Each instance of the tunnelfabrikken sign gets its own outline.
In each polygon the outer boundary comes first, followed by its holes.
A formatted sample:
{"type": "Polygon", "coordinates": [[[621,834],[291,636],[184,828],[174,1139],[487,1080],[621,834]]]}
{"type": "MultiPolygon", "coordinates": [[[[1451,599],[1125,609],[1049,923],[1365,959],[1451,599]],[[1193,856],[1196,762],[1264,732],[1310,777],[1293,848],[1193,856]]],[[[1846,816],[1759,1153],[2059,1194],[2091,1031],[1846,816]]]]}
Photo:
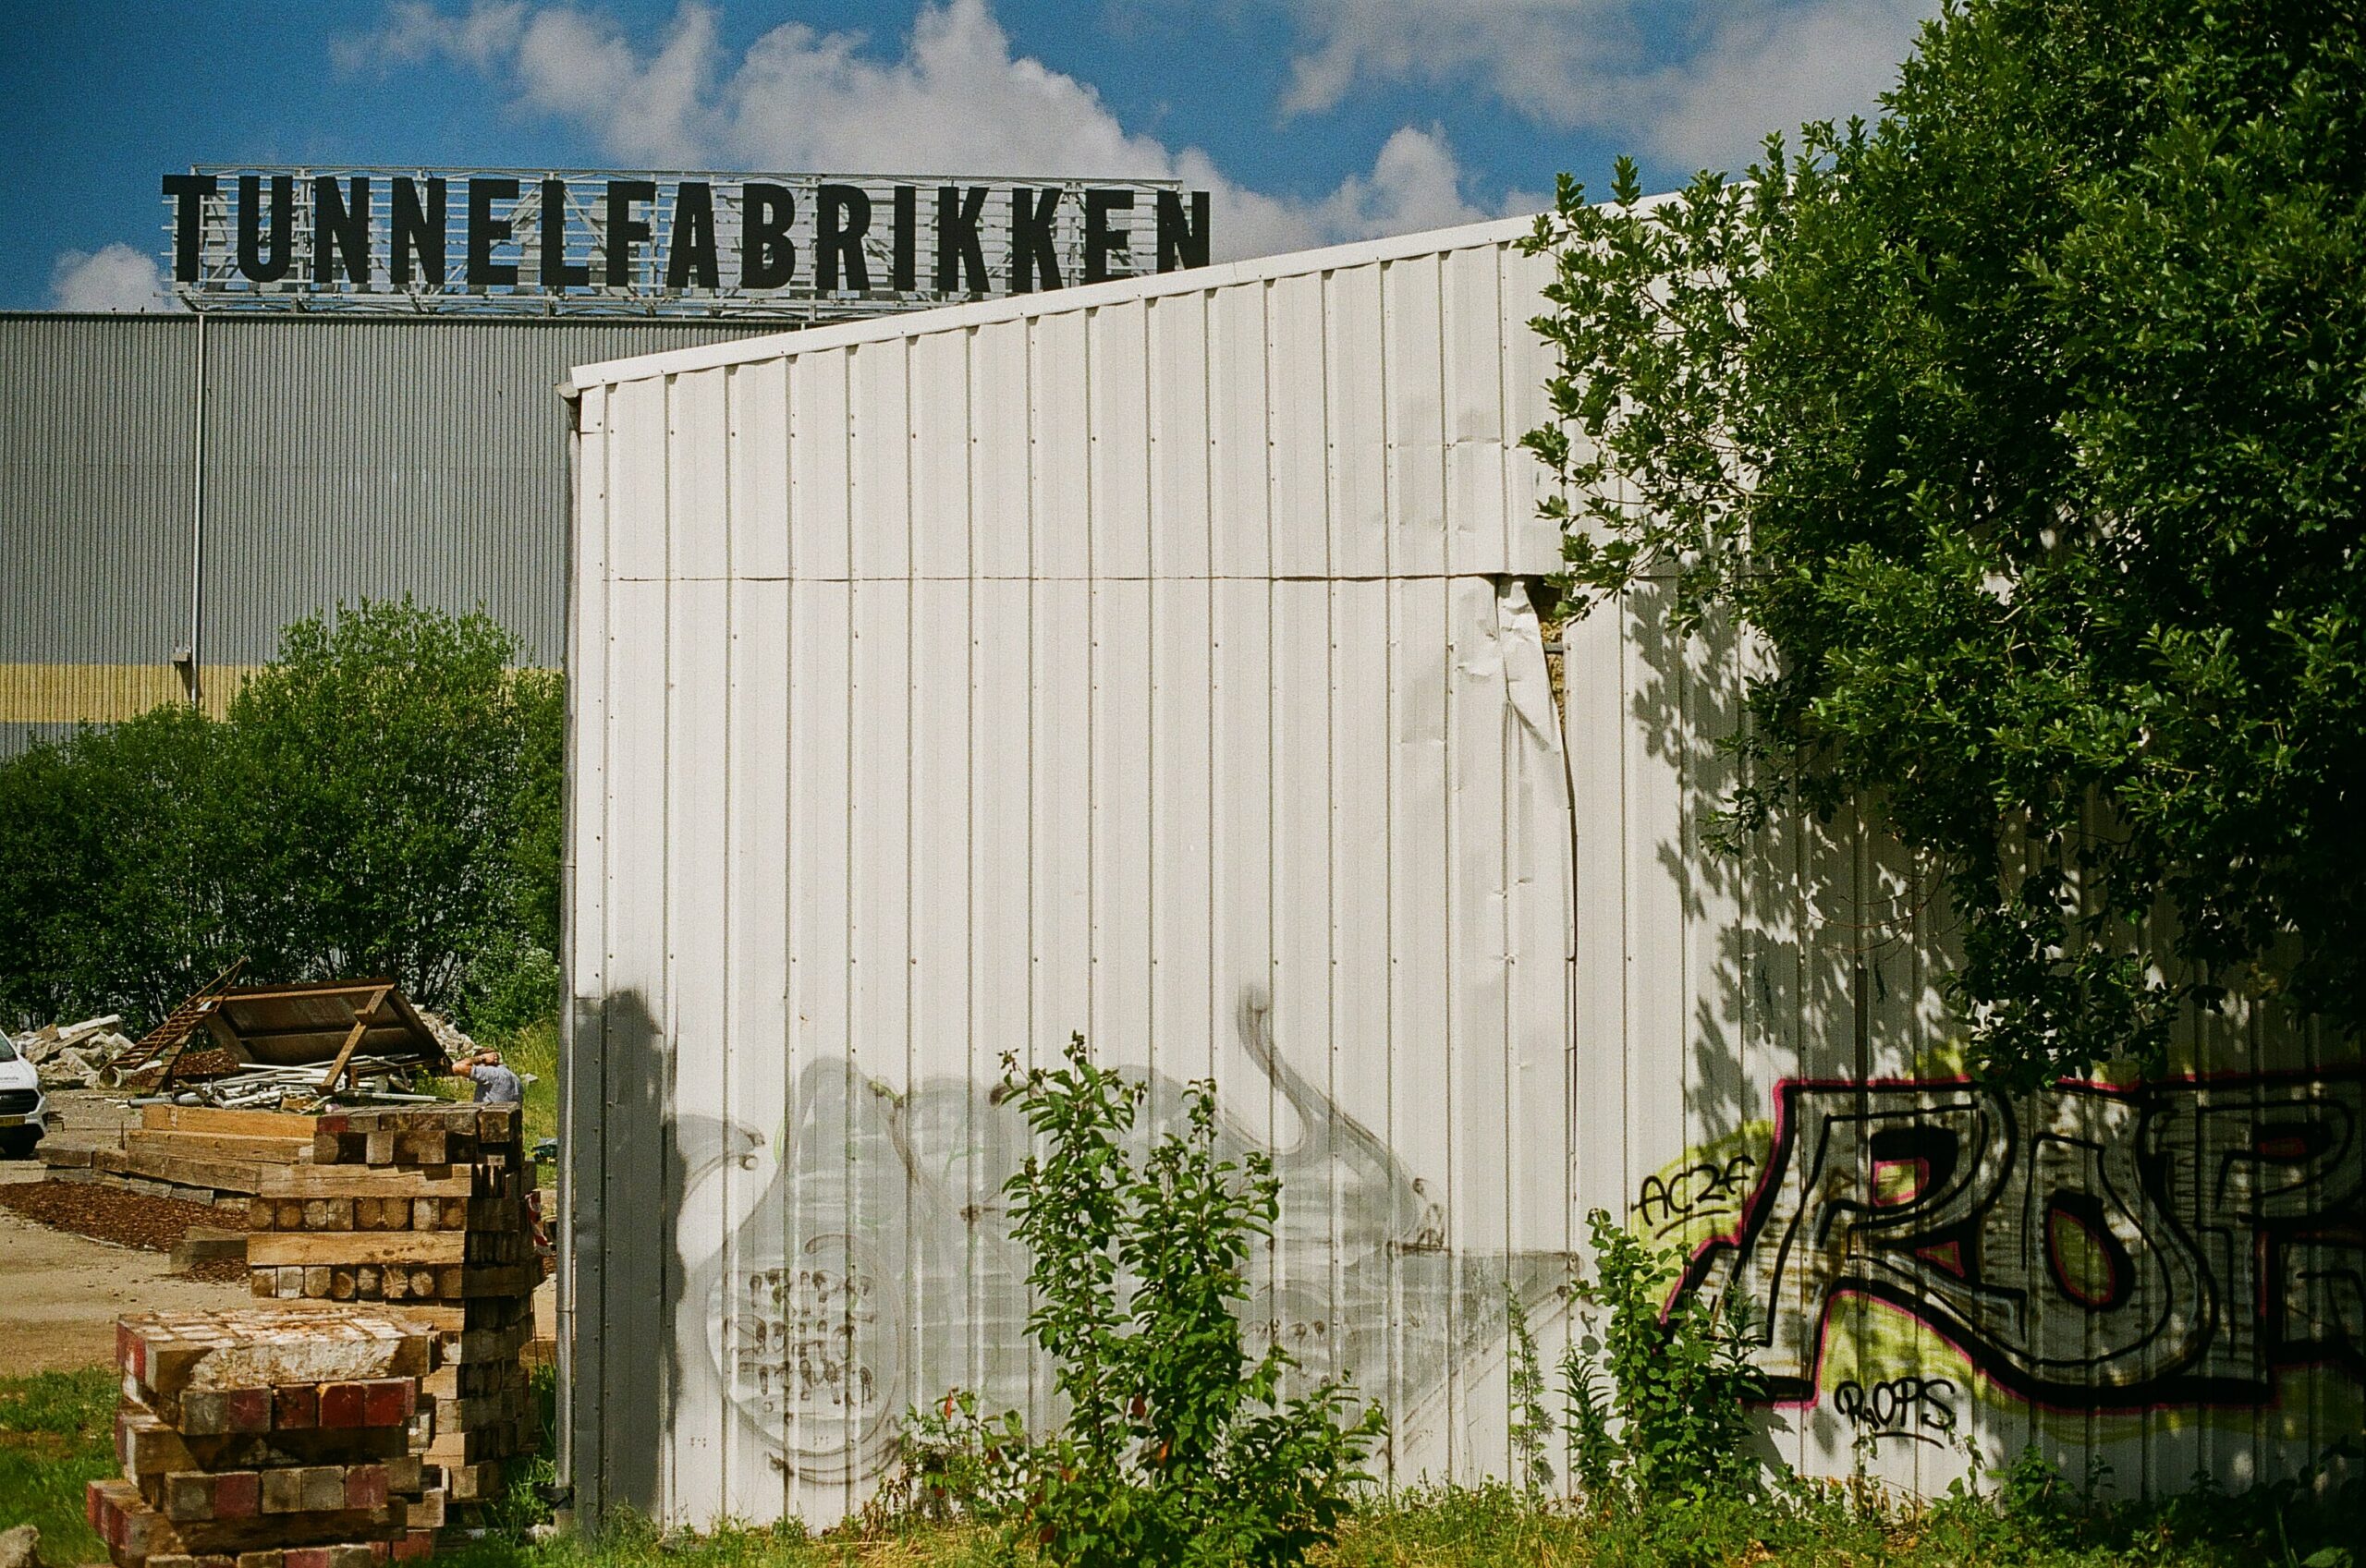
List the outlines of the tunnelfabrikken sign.
{"type": "Polygon", "coordinates": [[[1204,265],[1210,253],[1209,196],[1172,181],[1050,182],[965,178],[198,165],[163,177],[173,289],[191,308],[532,314],[725,315],[839,319],[1204,265]]]}

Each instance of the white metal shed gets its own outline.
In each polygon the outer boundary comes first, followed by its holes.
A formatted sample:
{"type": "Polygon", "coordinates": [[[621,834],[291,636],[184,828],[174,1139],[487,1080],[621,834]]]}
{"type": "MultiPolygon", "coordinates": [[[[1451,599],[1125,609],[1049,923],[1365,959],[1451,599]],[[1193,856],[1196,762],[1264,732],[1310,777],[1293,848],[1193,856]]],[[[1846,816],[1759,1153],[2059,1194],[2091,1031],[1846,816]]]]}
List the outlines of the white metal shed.
{"type": "Polygon", "coordinates": [[[1520,432],[1543,420],[1549,358],[1527,325],[1549,271],[1509,222],[652,356],[577,371],[563,1289],[567,1465],[580,1507],[628,1501],[670,1522],[841,1516],[877,1481],[903,1410],[957,1385],[1043,1416],[1046,1381],[1023,1341],[1024,1271],[997,1195],[1024,1151],[1024,1124],[993,1091],[1005,1052],[1044,1061],[1075,1032],[1149,1077],[1165,1112],[1183,1080],[1216,1078],[1230,1141],[1274,1152],[1287,1207],[1254,1305],[1311,1369],[1347,1372],[1391,1414],[1390,1475],[1472,1477],[1506,1467],[1505,1297],[1520,1296],[1549,1365],[1570,1330],[1561,1292],[1596,1206],[1691,1258],[1687,1285],[1746,1292],[1777,1391],[1769,1449],[1813,1469],[1854,1463],[1925,1491],[2028,1440],[2109,1459],[2129,1489],[2287,1473],[2359,1421],[2358,1168],[2366,1125],[2356,1072],[2257,1018],[2197,1033],[2191,1078],[2138,1088],[2073,1086],[2012,1104],[1956,1077],[1933,974],[1945,948],[1925,889],[1875,835],[1787,825],[1739,862],[1703,853],[1701,829],[1726,784],[1742,653],[1667,638],[1646,598],[1572,627],[1558,702],[1530,588],[1559,561],[1520,432]]]}

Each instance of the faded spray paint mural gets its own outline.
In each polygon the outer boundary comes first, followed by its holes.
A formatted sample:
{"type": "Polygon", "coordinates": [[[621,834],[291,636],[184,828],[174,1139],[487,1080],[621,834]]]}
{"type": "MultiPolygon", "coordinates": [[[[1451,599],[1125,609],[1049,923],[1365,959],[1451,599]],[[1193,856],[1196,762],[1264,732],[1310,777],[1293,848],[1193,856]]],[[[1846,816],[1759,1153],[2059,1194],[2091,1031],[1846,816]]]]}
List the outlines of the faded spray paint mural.
{"type": "MultiPolygon", "coordinates": [[[[1033,1395],[1025,1325],[1027,1255],[1015,1241],[1002,1187],[1029,1154],[1031,1137],[1020,1106],[996,1083],[942,1077],[902,1090],[862,1077],[844,1060],[822,1060],[801,1072],[772,1183],[741,1228],[728,1266],[718,1257],[691,1279],[686,1298],[704,1306],[710,1371],[732,1408],[771,1450],[781,1470],[821,1483],[861,1483],[886,1469],[903,1413],[957,1385],[974,1388],[989,1409],[1030,1409],[1033,1395]],[[991,1304],[974,1320],[969,1303],[991,1304]]],[[[1451,1251],[1431,1184],[1289,1064],[1274,1040],[1267,998],[1252,988],[1238,999],[1239,1040],[1301,1130],[1295,1144],[1265,1148],[1287,1194],[1264,1272],[1245,1311],[1254,1348],[1273,1332],[1311,1373],[1350,1377],[1368,1394],[1384,1381],[1402,1392],[1391,1423],[1393,1446],[1428,1451],[1449,1377],[1503,1354],[1506,1290],[1517,1290],[1532,1320],[1549,1326],[1559,1315],[1573,1258],[1564,1253],[1451,1251]]],[[[1133,1133],[1137,1152],[1182,1126],[1183,1084],[1162,1075],[1136,1074],[1150,1090],[1133,1133]]],[[[1237,1115],[1219,1121],[1219,1156],[1236,1162],[1259,1142],[1237,1115]]],[[[729,1156],[753,1164],[763,1136],[738,1127],[725,1136],[729,1156]]]]}

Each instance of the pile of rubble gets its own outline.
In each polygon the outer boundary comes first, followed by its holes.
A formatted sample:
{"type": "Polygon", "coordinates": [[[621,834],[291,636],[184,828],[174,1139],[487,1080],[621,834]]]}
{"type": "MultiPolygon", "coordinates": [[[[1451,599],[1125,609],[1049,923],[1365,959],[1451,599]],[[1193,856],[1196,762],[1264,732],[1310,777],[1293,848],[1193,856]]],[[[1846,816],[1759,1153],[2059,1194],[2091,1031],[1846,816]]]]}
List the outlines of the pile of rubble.
{"type": "Polygon", "coordinates": [[[113,1072],[116,1064],[134,1051],[136,1042],[115,1029],[122,1020],[120,1014],[111,1014],[69,1025],[52,1024],[10,1037],[17,1051],[36,1067],[43,1088],[112,1087],[118,1080],[113,1072]]]}

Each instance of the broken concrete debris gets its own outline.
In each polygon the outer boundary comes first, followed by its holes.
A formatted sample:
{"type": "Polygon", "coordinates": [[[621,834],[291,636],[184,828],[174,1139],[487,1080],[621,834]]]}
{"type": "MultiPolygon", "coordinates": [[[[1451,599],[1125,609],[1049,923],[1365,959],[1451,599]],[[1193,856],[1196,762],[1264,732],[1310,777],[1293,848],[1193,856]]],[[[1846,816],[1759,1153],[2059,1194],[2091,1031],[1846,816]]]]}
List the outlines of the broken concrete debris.
{"type": "Polygon", "coordinates": [[[53,1024],[11,1036],[11,1042],[23,1058],[35,1066],[43,1088],[99,1088],[106,1069],[133,1050],[134,1042],[113,1027],[122,1021],[120,1014],[111,1014],[68,1025],[53,1024]]]}

